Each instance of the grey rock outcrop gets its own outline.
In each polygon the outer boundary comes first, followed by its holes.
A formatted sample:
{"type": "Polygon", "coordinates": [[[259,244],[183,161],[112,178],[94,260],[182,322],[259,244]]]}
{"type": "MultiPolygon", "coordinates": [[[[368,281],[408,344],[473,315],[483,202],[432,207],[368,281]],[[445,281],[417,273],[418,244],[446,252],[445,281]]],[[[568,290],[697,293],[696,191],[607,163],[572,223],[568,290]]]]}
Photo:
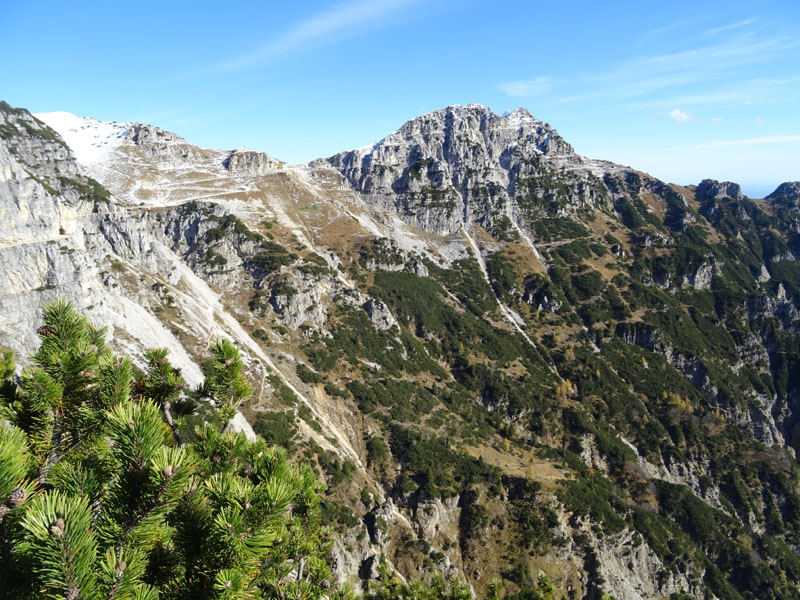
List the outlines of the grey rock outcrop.
{"type": "Polygon", "coordinates": [[[719,270],[715,265],[704,263],[696,269],[685,278],[685,284],[691,285],[695,290],[705,290],[710,289],[714,274],[719,270]]]}
{"type": "Polygon", "coordinates": [[[228,171],[253,176],[259,176],[284,167],[284,163],[264,153],[246,150],[235,150],[223,161],[223,165],[228,171]]]}
{"type": "Polygon", "coordinates": [[[365,311],[374,325],[378,330],[383,331],[390,329],[396,322],[387,305],[379,300],[369,299],[362,307],[365,311]]]}
{"type": "Polygon", "coordinates": [[[731,198],[735,200],[740,200],[744,198],[741,188],[738,184],[731,182],[721,182],[711,179],[705,179],[696,187],[696,195],[699,201],[718,200],[726,198],[731,198]]]}
{"type": "Polygon", "coordinates": [[[770,194],[766,198],[774,205],[778,205],[791,208],[797,208],[800,204],[800,181],[785,182],[780,185],[770,194]]]}
{"type": "Polygon", "coordinates": [[[129,138],[143,154],[149,158],[163,161],[185,163],[202,158],[202,151],[197,147],[188,143],[182,137],[156,127],[140,123],[134,123],[127,134],[129,138]]]}

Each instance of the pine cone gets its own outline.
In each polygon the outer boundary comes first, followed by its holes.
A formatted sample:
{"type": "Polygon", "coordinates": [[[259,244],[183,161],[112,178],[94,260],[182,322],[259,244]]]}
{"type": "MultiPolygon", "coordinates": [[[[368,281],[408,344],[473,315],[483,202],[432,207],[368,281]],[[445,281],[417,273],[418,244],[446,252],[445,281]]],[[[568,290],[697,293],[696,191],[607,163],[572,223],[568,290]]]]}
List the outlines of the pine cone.
{"type": "Polygon", "coordinates": [[[324,589],[329,589],[331,584],[330,583],[328,579],[323,579],[320,584],[320,586],[324,589]]]}
{"type": "Polygon", "coordinates": [[[51,533],[55,536],[60,537],[64,535],[65,529],[65,523],[63,519],[59,517],[53,524],[50,529],[51,533]]]}
{"type": "Polygon", "coordinates": [[[17,508],[23,505],[27,498],[27,491],[22,488],[17,488],[11,492],[8,501],[12,508],[17,508]]]}
{"type": "Polygon", "coordinates": [[[45,337],[54,334],[55,332],[54,328],[50,326],[45,325],[38,328],[36,333],[40,335],[40,336],[45,337]]]}
{"type": "Polygon", "coordinates": [[[2,521],[5,516],[10,510],[7,506],[3,505],[1,506],[0,507],[0,522],[2,521]]]}
{"type": "Polygon", "coordinates": [[[171,465],[166,465],[162,470],[162,475],[167,479],[171,478],[174,474],[176,470],[176,468],[171,465]]]}

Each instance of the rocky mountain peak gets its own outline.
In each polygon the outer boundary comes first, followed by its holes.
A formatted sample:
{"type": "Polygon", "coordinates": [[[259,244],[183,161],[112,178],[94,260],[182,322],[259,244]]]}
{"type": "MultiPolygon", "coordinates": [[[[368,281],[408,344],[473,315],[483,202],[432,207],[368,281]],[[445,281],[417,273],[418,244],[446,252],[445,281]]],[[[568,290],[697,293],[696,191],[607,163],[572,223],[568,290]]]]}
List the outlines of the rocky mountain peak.
{"type": "Polygon", "coordinates": [[[577,155],[552,127],[520,108],[500,116],[481,104],[449,106],[414,118],[376,144],[340,154],[312,163],[312,167],[334,167],[368,201],[397,212],[410,224],[435,233],[452,233],[466,223],[477,222],[488,224],[492,214],[507,211],[508,199],[516,193],[515,181],[519,176],[528,177],[532,171],[558,169],[565,165],[578,168],[589,162],[577,155]],[[487,204],[487,195],[493,197],[487,204]]]}
{"type": "Polygon", "coordinates": [[[395,141],[399,138],[406,140],[410,139],[425,144],[435,143],[439,140],[446,141],[452,146],[454,140],[459,141],[467,139],[475,143],[483,142],[487,150],[496,152],[500,147],[513,145],[547,154],[574,154],[573,149],[546,123],[534,117],[523,107],[499,116],[487,107],[476,103],[465,105],[453,105],[417,117],[405,123],[398,132],[387,137],[379,144],[384,145],[395,141]]]}
{"type": "Polygon", "coordinates": [[[732,182],[721,182],[711,179],[705,179],[697,186],[696,193],[697,198],[701,201],[716,200],[727,198],[731,198],[736,200],[740,200],[744,198],[740,185],[732,182]]]}
{"type": "Polygon", "coordinates": [[[22,165],[30,165],[34,166],[54,164],[67,173],[71,174],[75,172],[74,159],[73,153],[68,146],[49,125],[38,119],[25,110],[11,107],[6,102],[0,102],[0,138],[9,152],[19,158],[22,165]]]}
{"type": "Polygon", "coordinates": [[[774,204],[778,204],[790,207],[797,207],[800,203],[800,181],[795,181],[793,182],[785,182],[781,184],[770,194],[766,198],[774,204]]]}

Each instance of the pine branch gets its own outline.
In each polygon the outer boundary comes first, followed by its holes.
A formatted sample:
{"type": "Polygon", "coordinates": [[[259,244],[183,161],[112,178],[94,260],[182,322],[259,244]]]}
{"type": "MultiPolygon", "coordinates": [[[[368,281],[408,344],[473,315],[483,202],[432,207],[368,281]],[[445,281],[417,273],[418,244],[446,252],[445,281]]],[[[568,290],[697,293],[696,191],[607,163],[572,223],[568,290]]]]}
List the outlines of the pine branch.
{"type": "Polygon", "coordinates": [[[161,485],[156,496],[152,501],[144,513],[137,519],[131,521],[123,527],[120,536],[119,541],[115,547],[116,550],[120,550],[126,546],[127,542],[127,538],[133,530],[151,516],[163,501],[163,497],[169,486],[170,482],[168,477],[161,485]]]}
{"type": "Polygon", "coordinates": [[[40,485],[45,483],[52,467],[60,461],[62,456],[59,452],[64,433],[64,425],[63,421],[60,417],[60,411],[56,410],[54,413],[54,419],[53,432],[50,439],[50,443],[46,457],[39,469],[39,474],[38,478],[40,485]]]}
{"type": "Polygon", "coordinates": [[[181,449],[185,449],[185,443],[175,423],[171,414],[171,405],[169,401],[165,400],[160,404],[164,413],[166,421],[172,432],[174,438],[176,442],[181,449]]]}
{"type": "Polygon", "coordinates": [[[64,584],[68,591],[65,595],[65,600],[72,600],[77,599],[80,593],[80,587],[73,558],[74,554],[73,546],[70,542],[70,534],[65,529],[64,523],[63,519],[58,519],[51,528],[54,536],[61,536],[61,552],[66,568],[67,580],[64,584]]]}

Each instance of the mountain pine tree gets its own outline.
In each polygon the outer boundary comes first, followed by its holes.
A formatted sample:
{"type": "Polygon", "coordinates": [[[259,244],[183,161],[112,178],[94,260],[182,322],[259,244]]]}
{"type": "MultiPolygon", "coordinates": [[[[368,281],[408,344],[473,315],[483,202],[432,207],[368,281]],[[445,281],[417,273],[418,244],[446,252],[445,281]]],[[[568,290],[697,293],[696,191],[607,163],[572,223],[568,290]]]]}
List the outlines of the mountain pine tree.
{"type": "MultiPolygon", "coordinates": [[[[6,353],[1,364],[3,415],[8,423],[0,428],[0,555],[3,564],[0,596],[7,598],[97,599],[134,600],[218,598],[318,598],[330,590],[330,572],[324,559],[329,539],[319,520],[319,496],[323,486],[307,465],[293,466],[284,451],[205,424],[197,429],[195,444],[184,445],[168,410],[184,388],[179,372],[169,365],[165,349],[146,352],[147,371],[137,384],[130,359],[114,357],[104,344],[104,329],[94,327],[67,302],[59,301],[44,307],[44,324],[38,331],[42,345],[31,360],[33,366],[15,380],[12,358],[6,353]]],[[[223,423],[249,393],[238,351],[227,341],[211,346],[215,359],[207,386],[224,412],[223,423]]]]}

